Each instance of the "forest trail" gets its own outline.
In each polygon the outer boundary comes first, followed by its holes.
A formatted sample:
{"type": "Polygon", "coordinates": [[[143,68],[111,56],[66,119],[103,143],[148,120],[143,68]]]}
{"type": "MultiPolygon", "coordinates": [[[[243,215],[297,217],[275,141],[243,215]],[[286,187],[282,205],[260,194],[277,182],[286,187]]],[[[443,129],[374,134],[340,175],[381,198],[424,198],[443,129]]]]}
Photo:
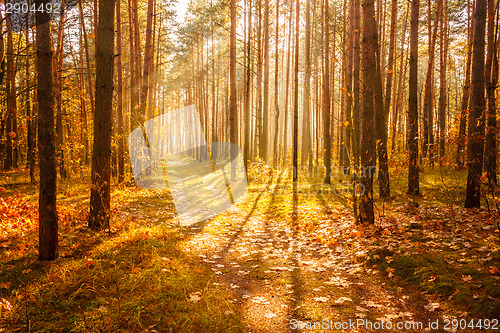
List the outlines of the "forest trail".
{"type": "MultiPolygon", "coordinates": [[[[189,227],[190,236],[183,247],[200,257],[204,263],[209,265],[215,274],[215,285],[225,287],[235,299],[230,300],[238,310],[246,332],[290,332],[308,322],[317,322],[325,319],[332,325],[352,322],[358,319],[374,322],[389,322],[396,326],[396,322],[421,321],[426,328],[429,317],[434,318],[433,313],[423,309],[433,303],[418,292],[401,288],[391,288],[376,275],[377,271],[365,268],[362,261],[357,259],[365,255],[363,251],[357,253],[343,244],[328,245],[315,242],[308,233],[300,231],[299,224],[306,222],[298,219],[298,211],[311,210],[300,202],[298,196],[289,201],[285,198],[291,193],[277,191],[292,183],[282,182],[279,177],[275,181],[250,191],[246,199],[204,226],[196,225],[189,227]],[[280,210],[290,213],[286,219],[278,217],[280,210]]],[[[343,219],[325,219],[324,231],[338,230],[341,224],[350,221],[345,215],[343,219]]],[[[354,332],[371,331],[360,326],[355,329],[349,328],[337,331],[354,332]]],[[[347,215],[351,211],[345,209],[347,215]]]]}

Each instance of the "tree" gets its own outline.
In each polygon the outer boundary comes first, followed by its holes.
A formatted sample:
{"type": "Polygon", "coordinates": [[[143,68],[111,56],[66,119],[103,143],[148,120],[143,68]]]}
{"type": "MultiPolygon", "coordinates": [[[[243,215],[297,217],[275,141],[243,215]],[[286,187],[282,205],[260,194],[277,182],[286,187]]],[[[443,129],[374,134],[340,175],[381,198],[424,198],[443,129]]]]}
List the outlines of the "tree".
{"type": "Polygon", "coordinates": [[[305,53],[304,84],[303,107],[302,139],[301,160],[302,165],[309,163],[310,167],[312,165],[311,146],[311,137],[310,120],[311,116],[310,107],[310,101],[311,95],[310,91],[311,71],[311,58],[310,54],[311,48],[311,25],[310,0],[306,0],[306,11],[305,34],[305,53]]]}
{"type": "Polygon", "coordinates": [[[90,206],[89,227],[93,229],[99,229],[109,226],[110,214],[111,168],[111,145],[112,123],[113,83],[114,59],[114,26],[115,4],[113,0],[101,0],[99,3],[99,13],[97,30],[96,59],[96,78],[94,124],[94,137],[92,161],[91,175],[92,183],[90,201],[90,206]]]}
{"type": "Polygon", "coordinates": [[[410,58],[409,65],[410,69],[409,76],[409,100],[407,124],[408,130],[409,169],[408,176],[408,194],[413,195],[419,195],[419,177],[418,154],[418,80],[418,29],[419,7],[419,0],[412,0],[410,23],[410,58]]]}
{"type": "MultiPolygon", "coordinates": [[[[50,14],[42,11],[36,11],[36,25],[37,68],[38,74],[37,97],[39,114],[38,119],[38,141],[40,176],[39,201],[39,260],[53,260],[57,258],[58,254],[58,217],[56,207],[56,189],[57,177],[55,149],[54,106],[54,91],[53,82],[52,59],[53,55],[52,51],[50,14]]],[[[49,0],[35,0],[35,5],[45,7],[49,0]]]]}
{"type": "Polygon", "coordinates": [[[444,163],[445,150],[445,129],[447,94],[447,81],[446,76],[448,52],[448,34],[447,4],[447,0],[444,0],[444,8],[442,11],[440,43],[440,82],[439,105],[438,113],[439,121],[439,161],[440,167],[444,163]]]}
{"type": "MultiPolygon", "coordinates": [[[[230,97],[229,112],[230,142],[234,144],[231,147],[231,161],[234,161],[236,157],[236,152],[235,148],[238,141],[238,130],[236,85],[236,28],[237,24],[236,17],[236,0],[231,0],[230,9],[231,24],[230,47],[230,97]]],[[[236,176],[235,163],[231,163],[231,176],[233,180],[236,176]]]]}
{"type": "Polygon", "coordinates": [[[485,105],[485,76],[484,72],[485,66],[484,62],[485,56],[485,35],[487,0],[476,0],[476,7],[474,11],[473,54],[472,60],[471,87],[470,106],[468,122],[468,142],[467,151],[468,171],[465,208],[480,207],[480,180],[483,162],[484,134],[484,125],[485,121],[484,117],[485,105]]]}
{"type": "Polygon", "coordinates": [[[121,1],[116,1],[116,12],[117,38],[117,55],[116,59],[117,75],[117,116],[118,138],[118,181],[121,183],[124,179],[124,140],[123,107],[123,88],[122,51],[121,6],[120,7],[121,1]]]}
{"type": "Polygon", "coordinates": [[[324,52],[324,58],[323,87],[323,126],[324,146],[325,180],[324,179],[325,184],[331,184],[331,147],[330,124],[330,76],[329,65],[330,61],[329,52],[329,46],[330,42],[329,33],[330,28],[329,19],[329,0],[324,0],[324,52]]]}
{"type": "Polygon", "coordinates": [[[496,47],[497,42],[495,38],[495,0],[488,0],[488,7],[487,12],[488,22],[487,39],[488,43],[487,48],[487,53],[485,73],[486,83],[487,105],[488,105],[487,114],[487,122],[485,148],[485,167],[490,183],[497,183],[497,142],[496,144],[498,131],[497,129],[495,91],[497,87],[498,75],[498,61],[496,47]]]}
{"type": "MultiPolygon", "coordinates": [[[[466,66],[465,82],[463,87],[462,94],[461,110],[459,122],[459,132],[457,140],[456,163],[457,169],[461,170],[464,166],[464,148],[466,141],[467,120],[468,110],[470,95],[471,65],[472,61],[472,52],[473,18],[468,20],[468,35],[467,39],[468,43],[466,66]]],[[[468,19],[470,16],[470,1],[468,1],[468,19]]]]}
{"type": "Polygon", "coordinates": [[[377,50],[378,46],[377,25],[375,19],[374,0],[363,0],[362,49],[362,80],[363,92],[361,116],[361,126],[362,130],[361,139],[361,167],[364,172],[360,175],[362,187],[364,190],[361,194],[359,202],[359,222],[364,223],[374,223],[373,196],[373,182],[372,167],[374,164],[374,153],[375,149],[374,134],[374,115],[375,91],[377,82],[377,50]]]}
{"type": "Polygon", "coordinates": [[[263,97],[262,129],[260,138],[259,143],[260,147],[259,151],[264,161],[268,162],[268,134],[269,112],[269,67],[270,57],[269,34],[269,10],[270,12],[269,0],[265,0],[264,17],[264,60],[263,97]]]}
{"type": "MultiPolygon", "coordinates": [[[[293,165],[293,181],[296,182],[298,181],[298,116],[299,96],[298,92],[299,88],[299,49],[300,41],[299,37],[300,7],[300,0],[296,0],[296,10],[295,43],[294,84],[294,96],[293,119],[293,143],[292,141],[293,149],[292,161],[293,165]]],[[[329,0],[325,0],[326,4],[329,0]]]]}

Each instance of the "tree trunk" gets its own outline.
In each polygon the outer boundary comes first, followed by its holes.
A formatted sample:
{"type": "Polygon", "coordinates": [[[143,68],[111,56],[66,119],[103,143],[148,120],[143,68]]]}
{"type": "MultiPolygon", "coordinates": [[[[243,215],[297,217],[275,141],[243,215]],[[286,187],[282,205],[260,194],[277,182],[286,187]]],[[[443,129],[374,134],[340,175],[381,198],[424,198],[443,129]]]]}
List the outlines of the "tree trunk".
{"type": "Polygon", "coordinates": [[[446,72],[447,68],[448,46],[448,25],[447,14],[448,16],[447,7],[447,0],[444,0],[444,9],[442,10],[441,19],[440,53],[440,84],[439,107],[438,113],[439,117],[439,163],[441,167],[444,163],[445,149],[445,130],[447,94],[447,87],[446,72]]]}
{"type": "Polygon", "coordinates": [[[91,175],[92,181],[90,205],[89,227],[93,229],[100,229],[109,227],[110,214],[111,170],[111,145],[112,123],[113,82],[114,60],[114,23],[115,5],[114,1],[108,0],[101,0],[99,3],[99,19],[97,29],[98,33],[96,59],[96,97],[95,95],[96,108],[94,114],[94,138],[91,175]]]}
{"type": "Polygon", "coordinates": [[[64,137],[62,101],[62,96],[63,84],[62,80],[63,62],[63,46],[65,17],[64,8],[64,0],[61,1],[62,8],[61,15],[59,18],[59,24],[57,38],[57,44],[56,53],[54,59],[54,84],[56,95],[55,102],[56,100],[56,154],[58,162],[60,176],[64,179],[67,178],[67,174],[65,166],[64,155],[64,137]]]}
{"type": "MultiPolygon", "coordinates": [[[[229,116],[230,138],[230,142],[233,143],[230,153],[231,157],[231,161],[234,161],[236,157],[236,145],[238,142],[238,130],[236,90],[236,33],[237,19],[236,6],[237,8],[236,0],[231,0],[230,9],[231,24],[230,45],[230,93],[229,116]]],[[[231,178],[235,180],[236,172],[235,163],[231,163],[231,178]]]]}
{"type": "Polygon", "coordinates": [[[472,59],[471,86],[470,106],[468,124],[468,174],[465,204],[465,208],[480,207],[480,191],[481,185],[480,180],[482,169],[483,161],[485,110],[485,77],[484,73],[485,45],[485,35],[487,0],[476,0],[476,7],[474,11],[473,55],[472,59]]]}
{"type": "Polygon", "coordinates": [[[323,128],[324,148],[325,180],[325,184],[331,184],[331,147],[330,124],[330,76],[329,65],[330,61],[329,54],[329,32],[330,28],[329,21],[329,0],[324,0],[324,14],[323,18],[324,26],[324,62],[323,85],[323,128]]]}
{"type": "MultiPolygon", "coordinates": [[[[429,158],[431,161],[431,154],[429,150],[432,149],[431,144],[433,133],[432,119],[433,111],[433,88],[432,86],[433,80],[435,52],[435,48],[440,17],[442,10],[442,0],[437,0],[437,7],[432,35],[429,34],[430,41],[429,42],[429,57],[425,85],[423,101],[423,136],[422,157],[426,159],[428,151],[429,153],[429,158]]],[[[431,11],[430,0],[429,0],[429,11],[428,9],[429,20],[428,24],[431,25],[431,17],[430,19],[431,11]]]]}
{"type": "Polygon", "coordinates": [[[268,160],[268,135],[269,103],[269,59],[270,55],[269,44],[269,13],[270,9],[269,4],[269,0],[265,0],[264,17],[264,61],[263,98],[262,128],[260,140],[260,148],[261,156],[266,163],[268,160]]]}
{"type": "MultiPolygon", "coordinates": [[[[469,111],[468,109],[470,96],[471,65],[472,61],[472,39],[474,23],[474,17],[468,19],[468,47],[466,65],[466,73],[465,82],[463,88],[460,117],[459,124],[459,132],[457,140],[456,165],[457,169],[461,170],[464,166],[464,159],[466,158],[464,155],[464,149],[466,141],[467,120],[469,111]]],[[[468,17],[470,17],[470,1],[468,1],[468,17]]]]}
{"type": "Polygon", "coordinates": [[[15,77],[15,63],[13,47],[13,33],[10,15],[6,16],[7,38],[7,73],[6,88],[7,110],[5,136],[6,134],[6,154],[4,164],[4,168],[7,172],[13,168],[16,168],[15,157],[16,142],[17,143],[15,123],[17,115],[15,77]]]}
{"type": "Polygon", "coordinates": [[[362,55],[363,73],[362,77],[363,91],[361,119],[362,126],[361,143],[361,170],[360,177],[363,190],[360,196],[359,205],[359,222],[364,223],[374,223],[373,196],[373,182],[372,167],[374,164],[374,152],[375,148],[374,131],[374,106],[377,75],[377,49],[378,45],[377,26],[375,19],[374,0],[363,0],[363,27],[362,31],[363,37],[363,50],[362,55]]]}
{"type": "Polygon", "coordinates": [[[310,0],[306,0],[306,5],[305,41],[305,54],[304,83],[303,106],[302,140],[301,159],[301,165],[310,164],[312,160],[311,151],[311,137],[310,120],[311,116],[310,109],[310,101],[311,97],[310,93],[311,69],[311,60],[310,56],[311,46],[311,31],[310,8],[310,0]]]}
{"type": "MultiPolygon", "coordinates": [[[[293,120],[293,154],[292,158],[293,170],[293,182],[298,182],[298,118],[299,93],[298,95],[299,85],[299,49],[300,41],[299,37],[300,35],[299,31],[300,13],[300,0],[296,0],[296,15],[295,38],[295,43],[294,84],[294,97],[293,120]]],[[[325,0],[327,2],[329,1],[325,0]]]]}
{"type": "MultiPolygon", "coordinates": [[[[57,175],[55,149],[54,106],[54,97],[52,63],[52,53],[50,21],[50,14],[42,11],[36,11],[36,17],[37,27],[36,27],[37,67],[38,74],[37,97],[39,114],[38,119],[38,141],[40,176],[39,201],[39,260],[53,260],[57,258],[58,254],[58,217],[56,207],[56,189],[57,175]]],[[[41,5],[46,6],[49,0],[36,0],[35,3],[37,7],[41,5]]]]}
{"type": "Polygon", "coordinates": [[[410,57],[409,88],[409,100],[407,126],[408,132],[409,167],[408,178],[408,194],[413,195],[419,195],[419,177],[418,154],[418,30],[419,8],[419,0],[412,0],[411,12],[410,35],[410,57]]]}
{"type": "Polygon", "coordinates": [[[488,20],[488,32],[487,39],[488,43],[487,50],[487,54],[485,71],[487,102],[488,107],[487,112],[487,123],[485,149],[485,167],[490,183],[497,183],[497,142],[496,144],[498,131],[497,127],[495,97],[495,90],[497,86],[498,76],[498,66],[495,33],[495,0],[488,0],[488,8],[487,12],[488,20]]]}
{"type": "Polygon", "coordinates": [[[116,21],[117,29],[116,27],[117,37],[116,36],[117,44],[117,55],[116,59],[117,75],[117,112],[118,153],[118,182],[120,183],[124,181],[124,153],[125,139],[124,135],[123,112],[123,84],[122,55],[122,40],[121,17],[121,1],[116,1],[116,21]]]}
{"type": "Polygon", "coordinates": [[[280,116],[279,99],[279,46],[279,0],[276,0],[276,31],[275,54],[275,85],[274,98],[275,120],[275,126],[273,150],[273,165],[275,169],[278,165],[279,147],[278,143],[279,129],[279,120],[280,116]]]}

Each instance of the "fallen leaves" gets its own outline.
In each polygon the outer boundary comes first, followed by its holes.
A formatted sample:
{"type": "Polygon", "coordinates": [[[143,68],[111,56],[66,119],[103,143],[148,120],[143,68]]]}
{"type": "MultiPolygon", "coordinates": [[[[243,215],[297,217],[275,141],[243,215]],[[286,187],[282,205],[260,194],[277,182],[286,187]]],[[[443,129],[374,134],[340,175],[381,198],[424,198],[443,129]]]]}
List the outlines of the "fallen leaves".
{"type": "Polygon", "coordinates": [[[189,301],[193,303],[198,303],[201,299],[201,293],[199,292],[196,292],[189,294],[189,301]]]}

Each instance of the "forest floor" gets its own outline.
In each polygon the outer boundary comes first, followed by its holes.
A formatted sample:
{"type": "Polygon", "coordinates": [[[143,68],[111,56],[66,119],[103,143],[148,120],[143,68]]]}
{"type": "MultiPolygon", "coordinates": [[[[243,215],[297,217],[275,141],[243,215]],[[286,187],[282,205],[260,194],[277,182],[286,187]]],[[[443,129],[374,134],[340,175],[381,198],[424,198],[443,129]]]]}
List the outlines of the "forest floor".
{"type": "Polygon", "coordinates": [[[0,177],[0,332],[293,332],[295,328],[310,328],[314,332],[334,331],[345,332],[397,331],[396,326],[406,324],[409,332],[430,331],[484,332],[500,330],[500,239],[497,209],[491,197],[483,209],[469,210],[461,209],[466,173],[445,169],[429,169],[422,173],[421,188],[423,195],[411,198],[404,194],[405,174],[392,169],[392,198],[384,202],[377,200],[376,225],[362,226],[354,224],[350,197],[335,195],[317,179],[301,180],[294,191],[289,173],[273,171],[258,164],[250,172],[249,193],[245,199],[217,217],[189,227],[178,227],[173,206],[166,191],[141,189],[130,185],[117,186],[112,195],[113,219],[109,230],[94,232],[85,227],[88,214],[88,185],[80,180],[60,181],[58,195],[60,258],[52,263],[37,262],[37,188],[27,183],[27,175],[23,172],[4,173],[0,177]]]}

